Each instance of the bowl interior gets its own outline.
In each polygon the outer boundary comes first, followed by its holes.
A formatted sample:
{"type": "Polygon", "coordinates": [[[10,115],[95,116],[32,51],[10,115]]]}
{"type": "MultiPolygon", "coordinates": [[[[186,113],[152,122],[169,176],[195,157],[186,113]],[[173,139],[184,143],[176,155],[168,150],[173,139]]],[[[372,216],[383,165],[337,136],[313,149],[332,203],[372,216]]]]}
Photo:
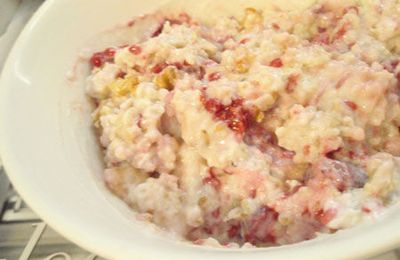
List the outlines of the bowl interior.
{"type": "MultiPolygon", "coordinates": [[[[106,190],[101,179],[103,168],[101,154],[91,126],[90,114],[92,107],[84,92],[85,78],[89,68],[76,61],[79,53],[90,41],[99,48],[117,39],[112,37],[96,38],[98,32],[104,32],[113,37],[113,26],[138,15],[150,12],[160,7],[173,6],[174,11],[184,10],[202,20],[211,21],[221,12],[235,14],[244,6],[269,7],[273,1],[192,1],[168,1],[88,0],[84,1],[48,0],[29,23],[17,42],[3,71],[0,92],[0,151],[7,171],[14,185],[31,207],[50,225],[68,238],[89,250],[111,259],[184,259],[220,258],[241,259],[245,256],[254,259],[301,257],[308,258],[366,257],[393,248],[400,242],[400,236],[393,230],[400,230],[400,209],[393,209],[375,223],[368,223],[331,235],[293,245],[264,249],[243,249],[239,255],[236,249],[221,249],[193,246],[170,238],[150,226],[135,220],[133,212],[106,190]],[[72,81],[67,80],[67,73],[72,70],[76,78],[72,81]],[[208,13],[207,19],[201,14],[208,13]]],[[[314,1],[300,1],[287,0],[278,2],[281,8],[295,9],[303,7],[314,1]]],[[[127,40],[125,35],[117,41],[127,40]]]]}

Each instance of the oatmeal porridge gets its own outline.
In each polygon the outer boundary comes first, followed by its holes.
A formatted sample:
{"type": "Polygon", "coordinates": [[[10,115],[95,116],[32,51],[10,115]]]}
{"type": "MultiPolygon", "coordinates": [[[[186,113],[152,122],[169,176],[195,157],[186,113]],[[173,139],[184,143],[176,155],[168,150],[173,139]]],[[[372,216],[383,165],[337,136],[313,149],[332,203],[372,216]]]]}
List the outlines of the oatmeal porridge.
{"type": "Polygon", "coordinates": [[[228,246],[268,246],[288,244],[311,239],[322,233],[330,233],[357,225],[366,219],[378,216],[387,208],[400,200],[400,106],[399,100],[400,78],[400,3],[394,0],[340,1],[319,1],[306,10],[285,12],[277,10],[266,12],[248,6],[240,17],[223,17],[211,26],[196,21],[185,13],[164,17],[159,26],[146,40],[123,46],[113,46],[93,54],[90,60],[92,71],[87,83],[87,93],[94,101],[93,123],[104,151],[105,164],[104,179],[108,188],[149,221],[194,243],[228,246]]]}

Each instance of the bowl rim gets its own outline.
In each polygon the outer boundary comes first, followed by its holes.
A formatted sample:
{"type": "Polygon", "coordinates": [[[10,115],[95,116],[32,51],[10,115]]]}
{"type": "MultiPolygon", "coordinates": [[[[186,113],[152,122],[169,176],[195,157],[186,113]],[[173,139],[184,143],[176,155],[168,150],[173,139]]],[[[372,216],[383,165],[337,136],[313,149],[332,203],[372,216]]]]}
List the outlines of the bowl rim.
{"type": "MultiPolygon", "coordinates": [[[[57,221],[57,214],[44,204],[37,202],[41,199],[36,196],[34,192],[27,187],[22,178],[18,178],[20,170],[18,166],[18,162],[10,151],[10,147],[5,145],[7,138],[4,127],[4,116],[2,116],[5,111],[0,111],[0,153],[4,167],[14,187],[24,200],[38,215],[47,224],[56,231],[61,234],[69,240],[86,249],[90,252],[94,252],[100,255],[111,259],[115,259],[116,255],[111,252],[115,252],[104,245],[106,245],[104,238],[103,241],[96,240],[96,242],[103,242],[101,246],[96,245],[94,242],[86,240],[79,234],[84,232],[78,229],[83,226],[76,223],[61,223],[57,221]]],[[[17,53],[25,47],[24,43],[34,28],[38,21],[50,11],[54,4],[61,0],[47,0],[37,10],[26,25],[14,44],[14,45],[7,58],[0,76],[0,103],[5,101],[11,84],[5,84],[9,79],[13,80],[12,73],[12,67],[18,57],[17,53]]],[[[381,237],[377,236],[372,232],[367,237],[375,242],[375,247],[370,247],[361,252],[357,248],[364,243],[358,235],[353,242],[358,245],[354,249],[350,249],[348,252],[352,257],[357,258],[372,256],[377,253],[393,249],[400,244],[400,236],[393,232],[391,236],[381,237]]],[[[194,246],[194,248],[223,252],[238,252],[238,249],[216,248],[194,246]]],[[[297,249],[299,253],[303,253],[310,249],[297,248],[299,244],[307,244],[308,240],[297,244],[281,246],[281,248],[293,248],[297,249]]],[[[273,250],[273,248],[257,248],[253,249],[241,249],[241,255],[256,251],[261,252],[269,250],[273,250]]],[[[400,228],[400,220],[396,222],[396,226],[400,228]]],[[[218,257],[226,257],[227,255],[220,255],[218,257]]],[[[315,245],[310,247],[315,250],[315,245]]],[[[342,244],[346,241],[344,241],[338,244],[342,244]]],[[[328,259],[333,256],[327,256],[328,259]]],[[[118,260],[121,255],[117,256],[118,260]]]]}

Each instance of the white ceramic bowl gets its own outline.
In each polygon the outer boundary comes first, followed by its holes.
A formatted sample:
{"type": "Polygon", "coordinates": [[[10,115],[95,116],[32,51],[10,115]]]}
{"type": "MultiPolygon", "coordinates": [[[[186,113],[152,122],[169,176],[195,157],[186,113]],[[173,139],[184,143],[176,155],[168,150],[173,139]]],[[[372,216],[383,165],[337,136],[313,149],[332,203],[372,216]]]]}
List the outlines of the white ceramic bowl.
{"type": "MultiPolygon", "coordinates": [[[[111,259],[288,259],[323,259],[358,258],[374,255],[399,246],[400,238],[400,210],[393,209],[375,223],[364,224],[349,230],[293,245],[272,248],[235,250],[210,248],[191,245],[155,234],[151,229],[136,221],[127,207],[106,191],[101,181],[102,166],[96,141],[90,126],[89,115],[91,108],[84,94],[84,80],[80,79],[71,84],[66,81],[66,73],[73,67],[79,50],[91,36],[119,22],[152,10],[167,1],[153,0],[140,1],[130,0],[47,0],[27,26],[17,42],[8,60],[1,78],[0,99],[0,139],[1,155],[9,176],[15,187],[27,202],[49,225],[72,241],[93,252],[111,259]]],[[[244,1],[230,1],[225,10],[236,10],[240,5],[249,4],[244,1]]],[[[207,10],[207,2],[201,1],[203,11],[207,10]]],[[[293,6],[293,0],[291,5],[288,0],[280,2],[284,5],[293,6]]],[[[182,1],[185,5],[197,1],[182,1]]]]}

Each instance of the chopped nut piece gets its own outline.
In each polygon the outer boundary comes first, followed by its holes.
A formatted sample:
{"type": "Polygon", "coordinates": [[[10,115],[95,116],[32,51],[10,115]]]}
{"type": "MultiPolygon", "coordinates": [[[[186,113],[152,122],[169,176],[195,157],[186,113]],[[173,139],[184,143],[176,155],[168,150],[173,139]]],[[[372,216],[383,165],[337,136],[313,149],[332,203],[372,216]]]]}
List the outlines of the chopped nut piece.
{"type": "Polygon", "coordinates": [[[261,25],[263,21],[263,17],[260,11],[257,10],[253,8],[247,8],[246,7],[244,16],[240,23],[243,29],[244,29],[248,30],[253,28],[258,25],[261,25]]]}
{"type": "Polygon", "coordinates": [[[256,115],[256,118],[255,119],[257,123],[261,123],[263,121],[264,117],[264,113],[262,111],[258,111],[256,115]]]}
{"type": "Polygon", "coordinates": [[[136,76],[130,76],[123,79],[120,78],[115,81],[108,86],[108,88],[110,92],[111,97],[116,97],[123,96],[129,94],[129,93],[134,94],[135,89],[136,85],[140,82],[136,76]]]}
{"type": "Polygon", "coordinates": [[[236,72],[241,73],[247,73],[250,68],[252,61],[253,63],[253,58],[252,56],[248,54],[248,55],[242,57],[237,59],[236,62],[236,66],[235,68],[236,72]]]}
{"type": "Polygon", "coordinates": [[[167,67],[158,75],[155,77],[154,82],[159,88],[164,88],[170,90],[172,90],[174,87],[174,83],[177,76],[176,69],[173,67],[167,67]]]}

